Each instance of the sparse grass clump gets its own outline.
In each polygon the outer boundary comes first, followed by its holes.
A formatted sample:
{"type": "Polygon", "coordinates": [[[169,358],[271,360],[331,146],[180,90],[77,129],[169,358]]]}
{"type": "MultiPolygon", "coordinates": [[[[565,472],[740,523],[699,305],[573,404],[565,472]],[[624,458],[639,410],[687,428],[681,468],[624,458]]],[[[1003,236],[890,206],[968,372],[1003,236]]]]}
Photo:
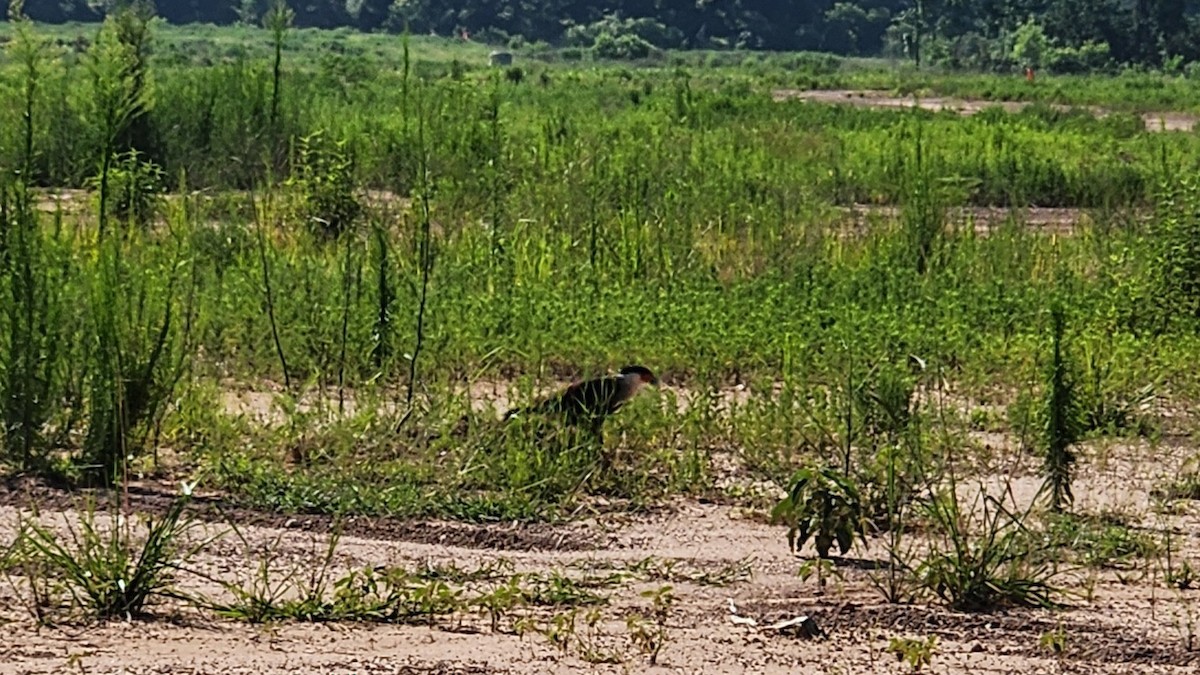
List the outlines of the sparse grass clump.
{"type": "Polygon", "coordinates": [[[22,534],[23,551],[15,555],[27,556],[32,564],[25,568],[46,576],[45,580],[35,577],[27,580],[33,586],[47,582],[61,587],[70,598],[69,611],[77,611],[99,619],[131,618],[141,616],[153,601],[180,596],[176,589],[176,576],[191,556],[205,544],[186,540],[195,523],[185,512],[191,496],[191,487],[185,486],[184,493],[174,500],[160,518],[145,518],[144,532],[135,532],[131,518],[115,507],[108,514],[98,514],[92,506],[80,512],[78,521],[66,523],[66,536],[35,520],[25,521],[22,534]]]}
{"type": "Polygon", "coordinates": [[[981,491],[970,510],[963,510],[952,485],[948,491],[929,503],[928,508],[933,527],[934,545],[916,567],[916,572],[924,588],[953,608],[968,611],[986,611],[1013,606],[1054,607],[1060,590],[1052,582],[1058,571],[1041,553],[1048,545],[1031,536],[1027,524],[1029,513],[1014,513],[995,497],[981,491]]]}
{"type": "Polygon", "coordinates": [[[229,584],[236,597],[232,602],[210,604],[211,608],[220,616],[256,623],[287,621],[323,622],[433,623],[438,620],[465,609],[462,591],[440,580],[421,580],[406,570],[397,568],[351,570],[335,578],[319,578],[308,583],[287,583],[295,580],[289,577],[273,586],[243,588],[229,584]]]}
{"type": "MultiPolygon", "coordinates": [[[[257,567],[250,577],[237,580],[215,578],[225,589],[225,599],[204,598],[197,603],[221,616],[253,623],[288,621],[323,622],[418,623],[432,625],[452,619],[459,622],[472,612],[487,617],[494,632],[513,625],[534,608],[569,609],[604,605],[608,598],[596,591],[613,585],[609,579],[588,577],[577,579],[558,573],[515,572],[510,564],[487,564],[468,571],[455,566],[418,568],[372,566],[337,572],[339,532],[336,528],[321,551],[311,551],[313,560],[287,568],[278,565],[273,555],[259,556],[257,567]]],[[[274,541],[268,550],[273,552],[279,541],[274,541]]],[[[251,544],[243,538],[248,551],[251,544]]]]}
{"type": "Polygon", "coordinates": [[[1168,500],[1184,499],[1191,500],[1200,500],[1200,455],[1193,455],[1182,462],[1172,478],[1166,480],[1164,485],[1158,486],[1155,493],[1157,497],[1168,500]]]}
{"type": "Polygon", "coordinates": [[[1103,516],[1085,516],[1066,514],[1057,514],[1050,517],[1043,536],[1051,546],[1058,549],[1062,557],[1075,560],[1089,567],[1111,567],[1126,568],[1137,564],[1138,560],[1151,558],[1158,553],[1160,547],[1153,536],[1129,525],[1118,518],[1103,516]]]}

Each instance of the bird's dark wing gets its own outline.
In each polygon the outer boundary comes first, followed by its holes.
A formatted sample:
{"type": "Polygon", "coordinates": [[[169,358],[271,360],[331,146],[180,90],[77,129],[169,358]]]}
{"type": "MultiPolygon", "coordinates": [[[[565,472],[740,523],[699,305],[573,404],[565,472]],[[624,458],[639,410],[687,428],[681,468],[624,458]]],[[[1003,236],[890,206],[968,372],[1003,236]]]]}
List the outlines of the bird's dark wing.
{"type": "Polygon", "coordinates": [[[505,419],[520,412],[527,412],[545,414],[565,414],[569,421],[573,422],[586,417],[602,417],[614,412],[625,402],[621,395],[621,380],[614,376],[610,376],[573,383],[560,393],[525,408],[515,408],[506,413],[505,419]]]}
{"type": "Polygon", "coordinates": [[[568,387],[561,397],[562,403],[562,410],[572,416],[601,416],[613,413],[620,405],[620,380],[616,377],[604,377],[576,383],[568,387]]]}

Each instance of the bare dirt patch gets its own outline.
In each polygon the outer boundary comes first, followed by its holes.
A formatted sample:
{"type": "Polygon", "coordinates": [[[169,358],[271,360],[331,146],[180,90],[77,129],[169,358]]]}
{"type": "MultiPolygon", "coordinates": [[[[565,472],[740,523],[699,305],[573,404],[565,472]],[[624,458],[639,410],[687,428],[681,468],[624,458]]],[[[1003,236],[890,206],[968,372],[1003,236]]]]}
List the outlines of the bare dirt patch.
{"type": "MultiPolygon", "coordinates": [[[[1017,112],[1032,104],[1028,102],[975,100],[936,96],[923,97],[909,96],[897,96],[890,92],[877,90],[796,90],[781,89],[771,92],[775,101],[798,99],[809,101],[886,108],[910,108],[917,107],[932,111],[951,110],[965,116],[973,115],[988,108],[998,106],[1009,112],[1017,112]]],[[[1148,112],[1140,114],[1148,131],[1192,131],[1200,117],[1181,112],[1148,112]]],[[[1085,109],[1100,118],[1112,113],[1108,110],[1097,106],[1075,106],[1074,109],[1085,109]]],[[[1049,104],[1052,108],[1068,112],[1073,107],[1060,104],[1049,104]]]]}
{"type": "MultiPolygon", "coordinates": [[[[619,657],[620,663],[588,663],[576,648],[561,652],[539,633],[492,632],[484,618],[468,615],[439,621],[435,626],[289,623],[259,626],[215,619],[172,604],[156,607],[154,619],[86,626],[34,627],[13,597],[13,589],[0,583],[0,617],[10,638],[0,648],[0,673],[84,672],[89,673],[424,673],[617,672],[900,673],[908,670],[887,648],[892,637],[938,638],[931,673],[1191,673],[1200,666],[1189,622],[1200,607],[1195,591],[1177,591],[1162,583],[1161,575],[1097,572],[1089,576],[1090,598],[1074,597],[1066,611],[1016,609],[991,613],[959,613],[937,605],[888,605],[873,591],[869,575],[885,558],[879,540],[841,565],[824,589],[796,576],[803,559],[788,552],[781,528],[741,518],[729,507],[681,500],[655,514],[605,517],[580,523],[600,544],[586,549],[529,545],[508,526],[471,527],[448,523],[354,531],[339,542],[339,565],[453,565],[463,569],[506,560],[518,571],[560,572],[575,576],[640,565],[650,558],[691,572],[676,578],[655,577],[613,586],[598,626],[597,642],[619,657]],[[648,606],[641,592],[671,582],[677,599],[668,620],[669,637],[656,670],[630,644],[624,617],[648,606]],[[813,617],[825,637],[807,640],[733,622],[729,602],[761,625],[802,615],[813,617]],[[746,564],[752,573],[712,584],[698,573],[737,566],[746,564]],[[1056,630],[1066,636],[1066,650],[1055,654],[1042,639],[1056,630]],[[441,536],[435,533],[475,531],[472,537],[441,536]]],[[[264,550],[287,534],[271,554],[271,566],[313,565],[327,534],[271,514],[233,513],[248,541],[264,550]]],[[[202,553],[193,564],[204,569],[246,574],[257,565],[236,542],[224,541],[202,553]]],[[[29,489],[8,489],[0,502],[0,533],[6,538],[17,508],[28,506],[29,489]]],[[[46,488],[36,496],[45,516],[70,513],[69,497],[46,488]]],[[[1195,557],[1198,548],[1191,537],[1181,541],[1177,557],[1195,557]]],[[[155,501],[136,489],[130,503],[153,510],[155,501]]],[[[1079,491],[1123,489],[1084,479],[1079,491]]],[[[183,588],[193,592],[210,590],[183,575],[183,588]]],[[[1145,480],[1139,475],[1131,485],[1142,490],[1145,480]]],[[[554,611],[537,616],[546,626],[554,611]]]]}
{"type": "MultiPolygon", "coordinates": [[[[883,602],[872,581],[889,559],[881,538],[836,563],[824,588],[796,574],[812,550],[797,556],[788,551],[784,530],[739,506],[678,499],[643,513],[608,513],[565,525],[476,524],[358,517],[344,520],[334,571],[391,566],[417,570],[451,566],[464,570],[498,566],[506,573],[560,574],[575,579],[601,579],[616,571],[642,570],[602,589],[607,599],[591,641],[616,662],[592,663],[577,645],[561,651],[541,632],[569,610],[541,607],[527,613],[538,628],[520,635],[511,624],[493,632],[486,617],[470,612],[439,618],[433,625],[287,622],[259,626],[220,618],[174,600],[158,604],[147,619],[91,625],[36,626],[22,606],[17,586],[0,578],[0,622],[10,639],[0,642],[0,674],[77,672],[92,673],[480,673],[669,672],[692,673],[909,673],[888,647],[893,638],[938,639],[929,673],[1192,673],[1200,671],[1200,646],[1195,628],[1200,612],[1200,590],[1179,588],[1165,581],[1166,563],[1160,558],[1112,568],[1067,570],[1060,580],[1072,593],[1064,610],[1016,609],[986,613],[957,612],[933,602],[896,606],[883,602]],[[676,598],[667,620],[668,638],[655,669],[632,643],[626,617],[649,608],[643,593],[670,583],[676,598]],[[764,625],[800,616],[811,616],[824,635],[814,640],[767,630],[764,625]],[[1047,648],[1046,635],[1062,634],[1062,650],[1047,648]],[[733,621],[731,601],[739,616],[756,619],[757,627],[733,621]]],[[[1200,510],[1186,501],[1164,512],[1150,496],[1194,450],[1190,437],[1172,435],[1154,443],[1121,441],[1091,443],[1081,449],[1075,508],[1084,513],[1122,513],[1138,531],[1173,535],[1173,565],[1200,560],[1200,510]]],[[[252,578],[263,562],[277,574],[318,565],[334,521],[322,515],[289,515],[241,509],[212,493],[198,495],[194,509],[206,537],[236,523],[245,540],[228,536],[207,547],[187,566],[208,576],[180,574],[181,590],[192,595],[223,593],[213,576],[231,581],[252,578]]],[[[79,517],[79,493],[12,479],[0,487],[0,553],[11,538],[18,514],[37,504],[43,520],[59,527],[79,517]]],[[[1007,456],[982,471],[985,488],[1020,510],[1037,493],[1036,457],[1011,450],[1012,439],[996,432],[1007,456]]],[[[162,514],[177,489],[174,484],[145,482],[130,485],[127,507],[138,513],[162,514]]],[[[736,456],[715,472],[739,477],[736,456]]],[[[475,396],[497,395],[491,386],[478,385],[475,396]]],[[[977,404],[956,399],[950,403],[966,411],[977,404]]],[[[752,394],[740,388],[726,393],[732,399],[752,394]]],[[[917,551],[931,543],[916,532],[917,551]]],[[[575,616],[580,635],[585,613],[575,616]]]]}
{"type": "MultiPolygon", "coordinates": [[[[946,216],[947,224],[972,228],[976,233],[985,236],[1010,223],[1044,234],[1068,235],[1076,232],[1081,225],[1097,223],[1098,217],[1094,210],[1078,208],[1050,207],[1025,207],[1015,208],[995,207],[959,206],[947,209],[946,216]]],[[[863,234],[868,231],[872,219],[895,220],[900,216],[900,209],[894,206],[867,204],[856,204],[841,208],[843,215],[843,228],[851,234],[863,234]]],[[[1136,222],[1146,219],[1145,213],[1116,214],[1120,218],[1136,222]]],[[[1110,218],[1115,214],[1105,214],[1110,218]]]]}

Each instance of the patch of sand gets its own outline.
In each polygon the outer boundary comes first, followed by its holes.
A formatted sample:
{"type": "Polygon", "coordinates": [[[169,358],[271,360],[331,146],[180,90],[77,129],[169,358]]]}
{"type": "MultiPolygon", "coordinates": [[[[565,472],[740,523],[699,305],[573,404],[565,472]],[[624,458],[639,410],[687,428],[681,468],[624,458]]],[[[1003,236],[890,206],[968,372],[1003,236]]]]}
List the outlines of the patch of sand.
{"type": "MultiPolygon", "coordinates": [[[[9,638],[0,645],[0,674],[77,672],[90,673],[478,673],[667,672],[690,673],[906,673],[888,648],[890,638],[938,636],[932,673],[1192,673],[1200,666],[1200,653],[1189,646],[1189,622],[1200,610],[1196,591],[1177,591],[1148,563],[1143,573],[1101,571],[1063,575],[1077,592],[1090,588],[1090,598],[1072,597],[1070,610],[1016,610],[987,614],[963,614],[935,604],[889,605],[873,589],[871,568],[887,560],[882,538],[839,562],[825,589],[796,575],[805,557],[789,553],[782,528],[742,517],[729,506],[678,500],[650,514],[607,516],[562,527],[415,523],[395,527],[349,528],[339,545],[334,567],[455,565],[466,570],[506,560],[516,570],[575,574],[632,567],[649,558],[690,570],[714,571],[746,565],[752,573],[719,587],[693,577],[670,579],[676,598],[668,623],[669,639],[653,669],[630,643],[624,616],[649,607],[641,592],[668,582],[662,579],[632,580],[613,587],[594,640],[621,658],[620,664],[592,664],[581,659],[578,648],[559,652],[542,635],[491,631],[486,618],[470,615],[441,620],[435,626],[287,623],[258,627],[214,618],[168,604],[154,610],[159,618],[90,626],[34,627],[10,587],[0,586],[0,617],[9,638]],[[827,636],[823,639],[789,637],[732,621],[729,604],[763,624],[802,615],[811,616],[827,636]],[[1057,656],[1040,645],[1041,636],[1057,629],[1067,634],[1068,652],[1057,656]]],[[[1144,526],[1188,533],[1200,530],[1196,509],[1165,517],[1149,514],[1148,490],[1171,473],[1186,443],[1171,446],[1124,445],[1090,449],[1076,487],[1079,509],[1121,510],[1144,516],[1144,526]]],[[[206,574],[230,580],[250,578],[264,554],[273,570],[311,569],[327,541],[327,527],[313,527],[311,518],[233,513],[249,546],[229,537],[209,547],[190,564],[206,574]]],[[[60,524],[75,517],[68,502],[43,493],[43,519],[60,524]]],[[[0,508],[0,539],[9,537],[22,496],[10,492],[0,508]]],[[[1194,536],[1176,537],[1175,560],[1196,560],[1200,548],[1194,536]]],[[[183,574],[183,590],[193,593],[220,593],[220,586],[183,574]]],[[[1028,502],[1039,483],[1022,477],[1012,482],[1015,501],[1028,502]]],[[[132,504],[152,509],[145,492],[133,492],[132,504]]],[[[1009,482],[998,474],[990,491],[1009,482]]],[[[554,611],[545,609],[539,620],[550,621],[554,611]]],[[[224,526],[210,521],[206,534],[224,526]]],[[[918,550],[929,545],[913,536],[918,550]]]]}
{"type": "MultiPolygon", "coordinates": [[[[825,103],[832,103],[885,108],[910,108],[917,107],[932,111],[951,110],[965,116],[973,115],[988,108],[998,106],[1009,112],[1017,112],[1028,106],[1030,102],[975,100],[936,96],[921,97],[911,96],[896,96],[890,92],[877,90],[805,90],[779,89],[772,92],[773,100],[780,101],[795,99],[825,103]]],[[[1199,118],[1191,114],[1176,112],[1149,112],[1140,114],[1148,131],[1192,131],[1199,118]]],[[[1074,106],[1075,109],[1084,109],[1101,118],[1112,112],[1099,106],[1074,106]]],[[[1055,110],[1070,111],[1072,106],[1057,104],[1048,104],[1055,110]]]]}

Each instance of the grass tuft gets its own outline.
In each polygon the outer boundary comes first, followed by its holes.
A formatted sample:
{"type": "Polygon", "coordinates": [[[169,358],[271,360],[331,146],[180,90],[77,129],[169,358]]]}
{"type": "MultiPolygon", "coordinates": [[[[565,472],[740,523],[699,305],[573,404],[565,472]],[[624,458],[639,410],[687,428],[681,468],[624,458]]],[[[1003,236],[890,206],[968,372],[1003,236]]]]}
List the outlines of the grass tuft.
{"type": "Polygon", "coordinates": [[[150,603],[159,598],[180,598],[175,586],[176,576],[192,555],[204,547],[205,543],[191,544],[185,540],[196,523],[184,512],[191,498],[191,491],[186,485],[184,493],[174,499],[160,519],[146,518],[142,535],[135,534],[131,518],[114,507],[100,520],[92,504],[79,513],[78,523],[68,523],[66,537],[35,521],[25,521],[26,555],[33,557],[48,576],[61,581],[71,599],[73,608],[100,619],[122,618],[127,620],[144,615],[150,603]]]}
{"type": "Polygon", "coordinates": [[[1052,582],[1058,571],[1042,554],[1048,546],[1032,535],[1025,524],[1029,513],[1013,513],[994,497],[982,492],[977,497],[971,510],[963,511],[953,486],[928,504],[928,511],[935,528],[933,546],[916,567],[916,572],[925,588],[952,608],[967,611],[990,611],[1012,606],[1056,607],[1060,589],[1052,582]]]}

